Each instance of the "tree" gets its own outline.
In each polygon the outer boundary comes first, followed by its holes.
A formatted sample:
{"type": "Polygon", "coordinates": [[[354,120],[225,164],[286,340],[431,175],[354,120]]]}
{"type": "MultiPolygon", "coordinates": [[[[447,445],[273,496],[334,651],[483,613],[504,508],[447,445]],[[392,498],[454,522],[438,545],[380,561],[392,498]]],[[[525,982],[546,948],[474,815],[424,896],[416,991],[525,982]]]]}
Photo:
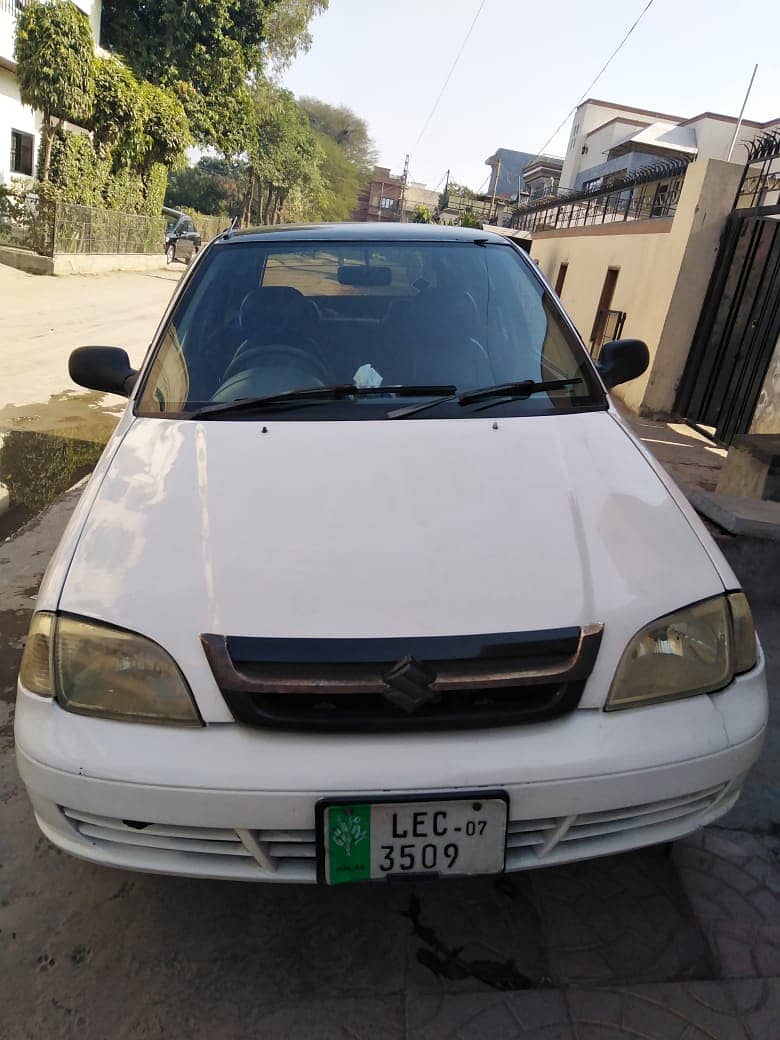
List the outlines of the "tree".
{"type": "Polygon", "coordinates": [[[22,102],[42,111],[42,158],[38,179],[48,181],[55,117],[60,128],[66,119],[78,122],[87,120],[91,114],[94,85],[93,42],[87,18],[69,0],[45,0],[23,6],[18,12],[14,56],[18,66],[17,77],[22,102]]]}
{"type": "Polygon", "coordinates": [[[365,187],[376,159],[376,150],[365,122],[346,106],[335,107],[309,96],[299,100],[300,108],[305,112],[324,156],[320,172],[324,188],[320,198],[319,219],[339,221],[348,219],[356,207],[359,194],[365,187]]]}
{"type": "Polygon", "coordinates": [[[468,228],[482,228],[482,220],[474,215],[472,211],[468,210],[461,215],[460,222],[460,226],[468,228]]]}
{"type": "Polygon", "coordinates": [[[257,220],[263,224],[280,223],[285,202],[293,189],[305,195],[319,193],[322,188],[320,169],[324,156],[306,117],[297,104],[292,94],[266,81],[258,81],[255,86],[254,101],[254,128],[253,139],[249,149],[249,181],[244,207],[244,224],[257,220]]]}
{"type": "Polygon", "coordinates": [[[233,216],[241,212],[246,185],[247,171],[245,162],[232,162],[211,157],[202,157],[196,166],[183,168],[172,172],[169,178],[165,201],[166,205],[179,209],[185,207],[206,214],[233,216]]]}
{"type": "Polygon", "coordinates": [[[198,144],[214,147],[227,156],[244,153],[252,136],[252,81],[261,78],[265,61],[284,67],[300,49],[307,49],[311,41],[307,28],[310,17],[328,7],[326,0],[145,0],[104,0],[102,8],[102,37],[104,45],[122,55],[138,76],[177,91],[198,144]]]}
{"type": "Polygon", "coordinates": [[[97,57],[94,61],[94,100],[90,123],[96,149],[104,154],[111,151],[115,167],[130,167],[138,158],[140,149],[139,138],[142,131],[144,112],[140,85],[126,65],[114,57],[97,57]]]}
{"type": "Polygon", "coordinates": [[[377,160],[376,146],[371,138],[366,122],[345,106],[333,106],[312,97],[301,97],[298,104],[308,117],[310,124],[314,130],[328,137],[340,146],[350,161],[359,168],[364,176],[370,173],[377,160]]]}
{"type": "Polygon", "coordinates": [[[425,205],[417,205],[412,215],[411,222],[425,224],[430,224],[433,222],[430,210],[425,205]]]}
{"type": "Polygon", "coordinates": [[[105,45],[122,55],[137,75],[158,85],[175,88],[187,113],[196,139],[203,145],[212,145],[224,151],[241,151],[248,131],[249,101],[246,85],[252,71],[261,67],[265,15],[277,0],[147,0],[104,0],[102,8],[102,37],[105,45]]]}
{"type": "Polygon", "coordinates": [[[265,26],[266,40],[263,48],[264,54],[272,66],[278,71],[285,69],[297,54],[309,50],[312,40],[308,27],[311,19],[328,8],[329,0],[280,0],[268,10],[265,26]]]}

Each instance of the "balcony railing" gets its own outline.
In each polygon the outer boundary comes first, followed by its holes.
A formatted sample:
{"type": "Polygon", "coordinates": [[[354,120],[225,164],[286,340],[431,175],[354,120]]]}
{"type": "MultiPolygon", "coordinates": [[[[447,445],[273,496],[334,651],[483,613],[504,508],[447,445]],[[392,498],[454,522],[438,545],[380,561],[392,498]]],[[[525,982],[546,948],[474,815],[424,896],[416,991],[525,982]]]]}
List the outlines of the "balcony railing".
{"type": "Polygon", "coordinates": [[[6,13],[15,16],[22,8],[26,6],[29,0],[0,0],[0,12],[6,13]]]}
{"type": "Polygon", "coordinates": [[[558,190],[555,196],[536,202],[532,201],[515,209],[511,223],[512,227],[533,232],[673,216],[678,202],[689,159],[656,162],[614,182],[589,190],[558,190]]]}

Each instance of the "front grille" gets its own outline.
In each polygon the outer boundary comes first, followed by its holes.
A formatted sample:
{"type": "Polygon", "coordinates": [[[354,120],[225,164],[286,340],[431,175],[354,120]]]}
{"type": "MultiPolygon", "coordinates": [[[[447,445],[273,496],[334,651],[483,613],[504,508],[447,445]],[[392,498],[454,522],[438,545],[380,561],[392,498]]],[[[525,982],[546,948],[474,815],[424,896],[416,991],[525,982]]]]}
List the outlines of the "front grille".
{"type": "Polygon", "coordinates": [[[323,731],[358,731],[471,728],[525,723],[558,716],[576,708],[594,664],[602,633],[601,624],[543,632],[400,639],[315,640],[261,639],[204,634],[200,639],[219,687],[235,718],[250,725],[323,731]]]}
{"type": "MultiPolygon", "coordinates": [[[[119,855],[124,864],[146,870],[169,870],[175,873],[211,875],[240,879],[315,882],[317,877],[315,829],[227,829],[152,823],[99,816],[67,808],[60,809],[78,834],[93,845],[119,855]]],[[[706,814],[735,796],[741,780],[680,796],[638,805],[570,816],[510,820],[506,831],[506,871],[522,870],[603,855],[639,845],[668,840],[696,827],[706,814]]]]}
{"type": "Polygon", "coordinates": [[[155,823],[101,816],[61,806],[61,811],[75,831],[94,846],[112,855],[120,854],[124,862],[142,869],[169,869],[175,872],[211,873],[238,878],[257,879],[261,872],[255,855],[244,844],[236,831],[232,829],[155,823]]]}
{"type": "Polygon", "coordinates": [[[667,825],[683,824],[705,814],[724,796],[728,784],[721,784],[704,790],[650,803],[598,812],[583,813],[566,817],[509,821],[506,845],[506,870],[515,870],[602,855],[623,842],[626,846],[642,843],[636,839],[646,838],[649,845],[655,840],[665,840],[661,833],[667,825]]]}

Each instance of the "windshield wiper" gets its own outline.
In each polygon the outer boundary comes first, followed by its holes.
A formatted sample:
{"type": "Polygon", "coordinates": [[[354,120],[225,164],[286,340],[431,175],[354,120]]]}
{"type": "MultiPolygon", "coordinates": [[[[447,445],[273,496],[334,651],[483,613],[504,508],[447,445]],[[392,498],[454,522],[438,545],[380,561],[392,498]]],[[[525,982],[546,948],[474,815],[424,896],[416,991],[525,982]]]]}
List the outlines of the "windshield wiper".
{"type": "Polygon", "coordinates": [[[292,404],[298,402],[339,400],[351,397],[414,396],[450,395],[457,389],[451,385],[393,385],[374,387],[359,387],[354,384],[338,384],[331,386],[299,388],[277,394],[239,399],[205,406],[186,414],[189,419],[207,419],[213,416],[249,412],[279,405],[292,404]]]}
{"type": "Polygon", "coordinates": [[[518,382],[506,383],[474,390],[461,394],[457,399],[460,406],[495,398],[524,399],[540,392],[563,389],[582,383],[581,377],[564,379],[544,381],[525,380],[518,382]]]}
{"type": "Polygon", "coordinates": [[[456,402],[462,406],[481,401],[490,401],[495,398],[503,398],[507,400],[525,399],[537,393],[570,387],[582,383],[582,378],[571,378],[538,382],[530,379],[517,382],[499,384],[459,394],[453,393],[425,403],[400,409],[387,413],[387,418],[398,419],[413,415],[441,404],[456,402]]]}

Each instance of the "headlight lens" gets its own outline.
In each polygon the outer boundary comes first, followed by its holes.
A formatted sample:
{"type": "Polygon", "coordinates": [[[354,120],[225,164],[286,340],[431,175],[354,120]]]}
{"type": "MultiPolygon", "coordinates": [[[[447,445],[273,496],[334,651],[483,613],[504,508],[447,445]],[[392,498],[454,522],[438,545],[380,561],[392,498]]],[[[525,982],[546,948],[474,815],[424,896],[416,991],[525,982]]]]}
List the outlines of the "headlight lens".
{"type": "Polygon", "coordinates": [[[668,615],[653,622],[637,634],[629,644],[620,661],[606,704],[609,710],[718,690],[730,682],[734,674],[731,613],[725,596],[719,596],[668,615]]]}
{"type": "Polygon", "coordinates": [[[20,670],[20,682],[28,691],[45,696],[55,695],[62,707],[74,712],[108,718],[157,723],[200,724],[201,720],[185,679],[170,655],[157,644],[145,637],[100,623],[41,612],[33,616],[20,670]]]}
{"type": "Polygon", "coordinates": [[[733,629],[733,647],[734,670],[737,675],[750,670],[755,666],[757,659],[757,641],[750,608],[745,594],[741,592],[736,592],[728,594],[728,600],[731,613],[733,629]]]}
{"type": "Polygon", "coordinates": [[[53,614],[45,612],[38,612],[33,615],[27,637],[20,667],[19,677],[22,684],[28,691],[41,696],[50,697],[54,695],[51,665],[53,614]]]}
{"type": "Polygon", "coordinates": [[[159,645],[142,636],[102,624],[60,615],[57,620],[53,659],[57,700],[70,711],[104,717],[154,722],[201,723],[186,682],[174,661],[159,645]]]}

